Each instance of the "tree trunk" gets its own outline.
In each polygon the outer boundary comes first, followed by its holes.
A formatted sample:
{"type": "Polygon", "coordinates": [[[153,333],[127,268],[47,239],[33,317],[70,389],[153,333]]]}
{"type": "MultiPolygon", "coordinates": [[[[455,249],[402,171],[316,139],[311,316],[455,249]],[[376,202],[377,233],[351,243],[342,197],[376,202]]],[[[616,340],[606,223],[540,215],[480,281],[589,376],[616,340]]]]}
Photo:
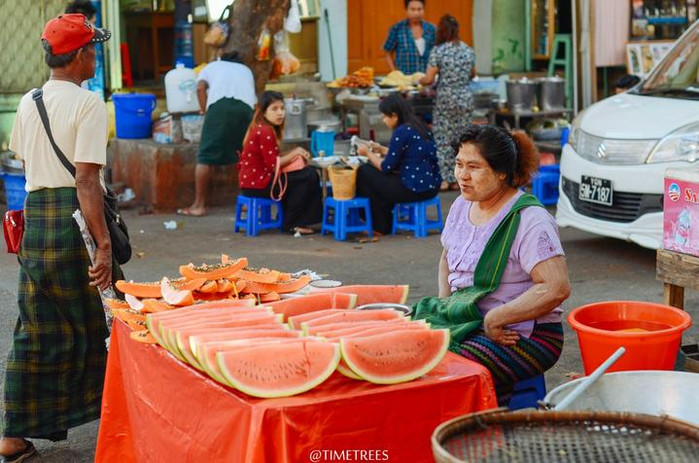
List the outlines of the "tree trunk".
{"type": "Polygon", "coordinates": [[[232,4],[230,17],[231,33],[225,48],[225,52],[237,51],[241,59],[253,72],[256,82],[256,90],[258,95],[263,91],[271,73],[274,54],[274,40],[272,39],[270,55],[270,61],[258,61],[256,57],[258,49],[258,38],[266,25],[272,36],[281,30],[290,5],[290,0],[237,0],[232,4]]]}

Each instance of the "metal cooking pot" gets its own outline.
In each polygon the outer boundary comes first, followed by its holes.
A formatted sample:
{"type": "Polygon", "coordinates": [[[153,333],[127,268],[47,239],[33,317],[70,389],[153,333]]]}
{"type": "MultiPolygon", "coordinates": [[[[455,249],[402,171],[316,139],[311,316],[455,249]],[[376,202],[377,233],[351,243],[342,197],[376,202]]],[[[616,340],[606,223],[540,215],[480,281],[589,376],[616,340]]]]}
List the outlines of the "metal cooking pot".
{"type": "MultiPolygon", "coordinates": [[[[658,416],[667,415],[699,426],[699,401],[696,397],[699,386],[699,374],[689,372],[667,371],[625,371],[605,374],[580,395],[566,410],[573,411],[593,410],[598,411],[626,411],[634,413],[641,413],[658,416]]],[[[547,394],[544,401],[552,405],[559,403],[578,385],[586,378],[580,378],[557,387],[547,394]]]]}
{"type": "Polygon", "coordinates": [[[535,81],[524,78],[517,80],[508,80],[506,84],[508,107],[511,111],[532,111],[534,104],[538,85],[535,81]]]}
{"type": "Polygon", "coordinates": [[[540,108],[544,111],[560,109],[565,108],[566,101],[565,88],[565,80],[559,77],[539,78],[537,81],[539,85],[537,96],[540,108]]]}
{"type": "Polygon", "coordinates": [[[283,140],[292,140],[307,139],[307,116],[306,105],[307,101],[305,99],[287,98],[284,101],[286,113],[283,135],[283,140]]]}

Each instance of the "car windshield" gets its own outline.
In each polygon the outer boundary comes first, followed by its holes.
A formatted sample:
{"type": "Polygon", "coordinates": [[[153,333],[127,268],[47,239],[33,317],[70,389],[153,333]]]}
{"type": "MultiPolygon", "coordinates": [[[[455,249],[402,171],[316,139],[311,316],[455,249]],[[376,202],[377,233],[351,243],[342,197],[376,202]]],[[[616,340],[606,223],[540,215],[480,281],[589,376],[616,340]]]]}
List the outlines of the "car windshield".
{"type": "Polygon", "coordinates": [[[643,95],[652,95],[682,98],[699,99],[699,21],[692,26],[690,31],[682,37],[680,41],[654,70],[638,89],[637,93],[643,95]]]}

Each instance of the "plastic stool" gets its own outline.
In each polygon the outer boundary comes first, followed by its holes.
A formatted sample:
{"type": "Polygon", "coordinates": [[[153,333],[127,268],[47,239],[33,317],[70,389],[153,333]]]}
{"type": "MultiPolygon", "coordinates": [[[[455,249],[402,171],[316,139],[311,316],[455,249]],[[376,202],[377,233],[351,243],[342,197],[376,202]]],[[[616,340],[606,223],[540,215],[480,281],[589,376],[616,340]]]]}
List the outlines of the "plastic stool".
{"type": "Polygon", "coordinates": [[[539,170],[532,179],[532,194],[538,198],[543,205],[554,205],[558,202],[559,192],[560,166],[559,163],[554,165],[540,166],[539,170]]]}
{"type": "Polygon", "coordinates": [[[349,200],[337,200],[331,197],[326,197],[323,210],[323,218],[321,232],[323,235],[327,232],[333,232],[335,240],[344,241],[347,239],[347,233],[354,232],[367,232],[368,236],[373,236],[373,229],[371,215],[370,202],[368,198],[359,197],[349,200]],[[364,209],[365,219],[363,224],[359,218],[359,211],[364,209]],[[330,220],[330,210],[334,210],[332,223],[330,220]]]}
{"type": "Polygon", "coordinates": [[[571,34],[555,34],[553,42],[550,51],[550,58],[548,72],[548,76],[554,76],[555,72],[556,66],[562,66],[564,70],[566,104],[569,109],[572,105],[573,99],[573,61],[572,38],[571,34]],[[559,57],[559,49],[562,44],[563,48],[563,57],[559,57]]]}
{"type": "Polygon", "coordinates": [[[238,195],[236,203],[236,210],[234,231],[237,233],[240,228],[244,228],[248,236],[257,236],[261,230],[272,229],[281,229],[283,218],[281,203],[270,199],[253,197],[249,197],[242,195],[238,195]],[[272,208],[277,207],[276,214],[276,218],[272,219],[272,208]],[[243,214],[243,207],[247,207],[247,212],[243,214]]]}
{"type": "Polygon", "coordinates": [[[527,408],[538,408],[538,401],[544,399],[546,394],[546,389],[545,378],[543,374],[537,376],[526,380],[516,382],[512,397],[508,405],[509,410],[517,410],[527,408]]]}
{"type": "Polygon", "coordinates": [[[404,230],[413,231],[417,238],[427,237],[429,229],[436,229],[441,232],[443,228],[441,202],[438,195],[433,198],[422,202],[404,203],[398,203],[394,206],[392,234],[396,234],[400,230],[404,230]],[[437,211],[437,220],[430,220],[427,216],[427,209],[433,205],[437,211]]]}

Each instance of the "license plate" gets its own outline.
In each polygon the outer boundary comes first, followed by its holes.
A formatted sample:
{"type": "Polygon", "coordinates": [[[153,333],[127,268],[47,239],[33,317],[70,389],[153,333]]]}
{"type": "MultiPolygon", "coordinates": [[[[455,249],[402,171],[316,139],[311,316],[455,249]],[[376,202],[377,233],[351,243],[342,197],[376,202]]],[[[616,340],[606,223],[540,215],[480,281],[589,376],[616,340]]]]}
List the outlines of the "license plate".
{"type": "Polygon", "coordinates": [[[579,189],[579,199],[583,201],[610,206],[612,206],[613,196],[613,192],[611,182],[610,180],[587,176],[582,176],[582,177],[579,189]]]}

